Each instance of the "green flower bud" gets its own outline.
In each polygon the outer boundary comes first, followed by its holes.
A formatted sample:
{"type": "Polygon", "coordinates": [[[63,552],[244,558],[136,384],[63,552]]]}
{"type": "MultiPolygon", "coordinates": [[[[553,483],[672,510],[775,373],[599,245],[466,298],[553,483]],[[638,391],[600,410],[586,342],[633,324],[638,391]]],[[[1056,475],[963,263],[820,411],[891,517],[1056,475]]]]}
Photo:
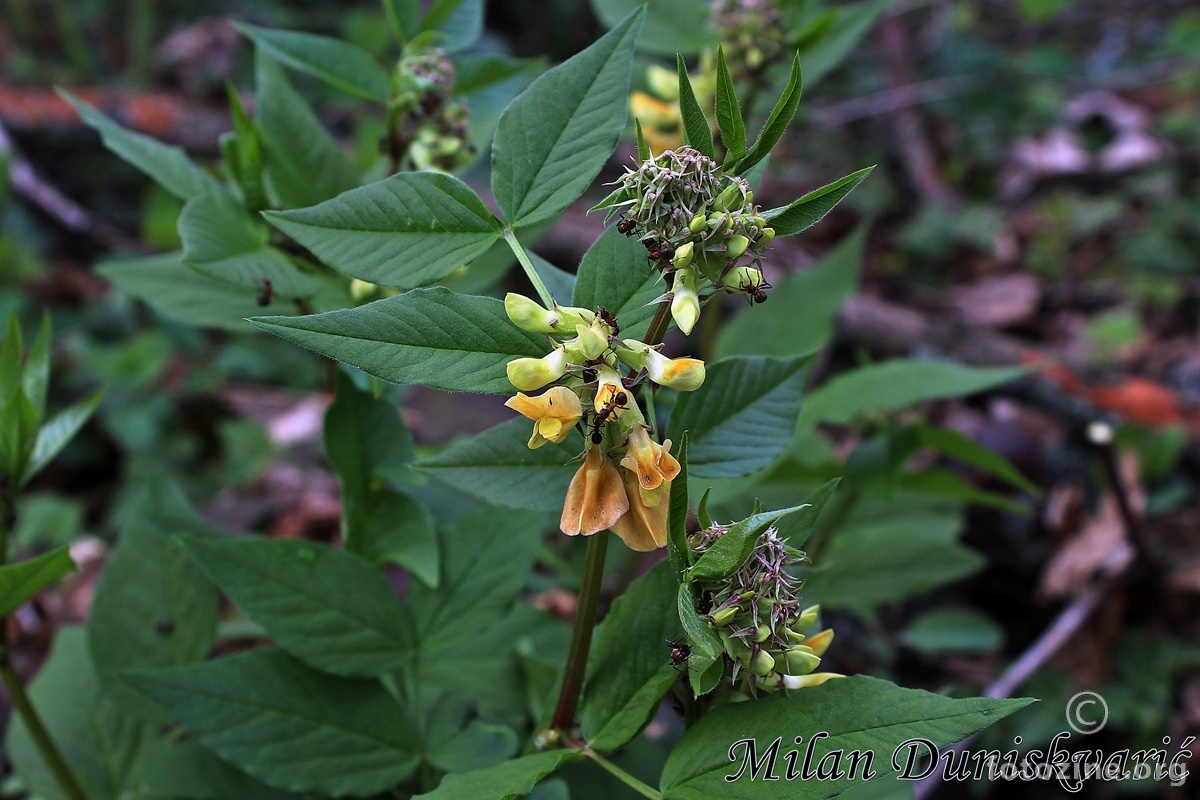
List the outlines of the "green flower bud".
{"type": "Polygon", "coordinates": [[[505,310],[510,320],[520,329],[532,333],[550,333],[555,332],[555,327],[560,321],[560,315],[546,309],[535,301],[517,293],[507,293],[504,302],[505,310]]]}
{"type": "Polygon", "coordinates": [[[789,674],[796,675],[803,675],[813,672],[820,664],[820,658],[803,645],[797,645],[787,651],[786,658],[789,674]]]}
{"type": "MultiPolygon", "coordinates": [[[[690,334],[699,318],[701,310],[699,295],[696,287],[695,272],[690,269],[681,269],[675,273],[673,282],[671,310],[674,319],[680,330],[686,335],[690,334]]],[[[684,246],[691,248],[690,242],[684,246]]]]}
{"type": "Polygon", "coordinates": [[[775,667],[774,657],[765,650],[760,650],[758,653],[747,666],[752,673],[759,676],[765,676],[774,671],[775,667]]]}
{"type": "Polygon", "coordinates": [[[726,626],[732,621],[740,609],[736,606],[729,606],[719,609],[713,612],[709,615],[709,619],[712,625],[716,627],[726,626]]]}
{"type": "Polygon", "coordinates": [[[646,369],[649,378],[657,384],[680,391],[694,391],[704,382],[706,372],[704,362],[697,359],[687,357],[672,359],[665,356],[645,343],[632,339],[624,339],[616,352],[621,361],[636,369],[646,369]]]}
{"type": "Polygon", "coordinates": [[[731,237],[728,241],[726,255],[730,258],[737,258],[745,253],[750,243],[748,238],[740,233],[731,237]]]}
{"type": "Polygon", "coordinates": [[[813,605],[804,609],[794,623],[790,626],[794,631],[803,632],[809,629],[817,620],[819,616],[820,609],[820,605],[813,605]]]}
{"type": "Polygon", "coordinates": [[[666,100],[677,100],[679,96],[679,84],[676,72],[657,65],[651,65],[646,70],[645,75],[648,87],[652,93],[666,100]]]}
{"type": "Polygon", "coordinates": [[[677,270],[686,270],[690,265],[692,261],[694,250],[694,246],[693,242],[689,241],[680,245],[675,251],[675,255],[672,262],[677,270]]]}
{"type": "Polygon", "coordinates": [[[720,236],[729,230],[731,222],[730,218],[728,214],[721,213],[713,216],[709,217],[707,224],[708,229],[715,235],[720,236]]]}
{"type": "Polygon", "coordinates": [[[707,224],[707,215],[701,214],[692,218],[688,225],[688,230],[693,234],[697,234],[704,230],[707,224]]]}
{"type": "Polygon", "coordinates": [[[534,391],[561,378],[566,372],[568,364],[566,352],[562,347],[556,347],[551,353],[542,358],[519,358],[509,362],[506,368],[508,379],[519,391],[534,391]]]}
{"type": "Polygon", "coordinates": [[[756,627],[756,631],[753,640],[756,643],[764,643],[771,635],[772,631],[769,625],[760,624],[756,627]]]}
{"type": "Polygon", "coordinates": [[[789,628],[785,629],[786,638],[794,644],[798,644],[802,642],[806,639],[806,636],[789,628]]]}
{"type": "Polygon", "coordinates": [[[744,195],[743,188],[735,181],[725,188],[717,197],[713,203],[714,207],[721,211],[735,211],[742,208],[744,195]]]}
{"type": "Polygon", "coordinates": [[[577,337],[564,345],[571,363],[579,364],[597,359],[608,349],[609,343],[607,334],[599,329],[597,324],[587,325],[580,324],[575,327],[577,337]]]}
{"type": "Polygon", "coordinates": [[[729,635],[726,631],[722,630],[720,636],[726,653],[731,659],[738,660],[741,656],[745,655],[745,651],[741,641],[735,637],[729,635]]]}
{"type": "Polygon", "coordinates": [[[722,282],[723,287],[728,291],[749,293],[762,286],[765,282],[762,272],[757,267],[743,266],[733,268],[727,272],[722,282]]]}
{"type": "Polygon", "coordinates": [[[774,229],[770,227],[764,227],[761,232],[759,237],[756,242],[756,246],[763,247],[770,243],[776,235],[774,229]]]}

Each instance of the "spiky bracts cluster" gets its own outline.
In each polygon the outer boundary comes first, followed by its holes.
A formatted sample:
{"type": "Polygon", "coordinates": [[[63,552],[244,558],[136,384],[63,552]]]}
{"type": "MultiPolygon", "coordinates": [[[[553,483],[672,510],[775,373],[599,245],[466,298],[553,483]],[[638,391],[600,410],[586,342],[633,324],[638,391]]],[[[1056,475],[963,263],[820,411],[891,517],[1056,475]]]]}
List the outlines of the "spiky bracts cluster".
{"type": "MultiPolygon", "coordinates": [[[[800,603],[801,582],[787,570],[803,558],[803,554],[787,545],[772,526],[759,536],[749,557],[735,573],[720,584],[706,587],[699,601],[709,609],[704,618],[720,636],[725,648],[732,684],[745,695],[754,696],[760,691],[775,691],[817,685],[832,677],[833,673],[815,673],[832,639],[832,630],[825,630],[810,637],[805,633],[817,622],[819,606],[802,607],[800,603]]],[[[688,543],[698,558],[729,531],[728,526],[714,525],[691,536],[688,543]]]]}
{"type": "Polygon", "coordinates": [[[408,151],[416,168],[452,171],[469,163],[476,153],[469,140],[468,111],[464,102],[451,99],[455,78],[454,66],[443,50],[436,48],[410,49],[397,64],[394,74],[392,109],[396,119],[394,134],[402,145],[399,149],[408,151]]]}
{"type": "Polygon", "coordinates": [[[728,61],[738,78],[744,78],[760,70],[782,52],[783,33],[778,12],[772,0],[714,0],[710,10],[712,22],[728,61]]]}
{"type": "Polygon", "coordinates": [[[619,187],[596,207],[609,209],[606,219],[620,212],[619,232],[636,237],[646,246],[651,264],[672,278],[672,311],[679,328],[689,334],[700,312],[700,288],[745,294],[754,302],[765,302],[767,285],[761,270],[761,258],[775,233],[753,202],[753,193],[746,179],[723,174],[716,162],[687,145],[647,159],[617,182],[619,187]]]}

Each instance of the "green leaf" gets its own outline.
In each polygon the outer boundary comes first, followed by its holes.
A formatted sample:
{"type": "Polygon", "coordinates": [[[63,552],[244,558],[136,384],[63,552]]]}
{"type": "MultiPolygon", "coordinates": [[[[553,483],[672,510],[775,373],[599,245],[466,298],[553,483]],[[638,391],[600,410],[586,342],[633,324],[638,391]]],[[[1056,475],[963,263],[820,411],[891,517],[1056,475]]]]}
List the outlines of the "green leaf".
{"type": "Polygon", "coordinates": [[[665,289],[658,272],[647,267],[646,248],[635,239],[620,234],[615,227],[609,227],[587,251],[580,263],[571,305],[592,309],[603,307],[617,318],[623,338],[641,338],[647,331],[655,310],[655,300],[665,289]]]}
{"type": "Polygon", "coordinates": [[[781,538],[787,541],[789,545],[795,548],[801,548],[815,529],[818,521],[827,503],[833,496],[842,479],[835,478],[823,484],[806,499],[800,511],[777,524],[777,530],[781,538]]]}
{"type": "Polygon", "coordinates": [[[892,755],[903,742],[913,737],[929,738],[938,748],[960,741],[1032,702],[1032,699],[948,698],[919,690],[902,688],[875,678],[858,676],[834,680],[793,693],[769,696],[750,703],[731,703],[712,710],[686,732],[669,756],[660,781],[665,798],[756,800],[767,797],[782,800],[812,800],[829,797],[864,779],[862,765],[852,777],[848,758],[851,751],[871,752],[872,768],[878,776],[892,773],[892,755]],[[785,752],[800,750],[796,765],[803,765],[806,747],[812,748],[813,771],[832,750],[843,754],[840,768],[844,776],[820,780],[782,780],[786,772],[785,752]],[[744,765],[745,742],[734,751],[735,742],[756,739],[758,756],[782,735],[778,759],[772,762],[774,781],[761,772],[756,780],[749,779],[749,766],[740,780],[730,779],[744,765]],[[791,732],[804,732],[805,745],[794,745],[791,732]],[[829,734],[809,744],[807,737],[819,731],[829,734]]]}
{"type": "Polygon", "coordinates": [[[179,793],[184,790],[187,800],[296,800],[296,795],[268,787],[228,764],[192,739],[177,740],[164,736],[150,745],[138,761],[133,780],[149,798],[173,798],[183,800],[179,793]]]}
{"type": "Polygon", "coordinates": [[[46,398],[50,373],[50,352],[52,329],[49,313],[45,313],[37,335],[30,347],[21,379],[22,386],[25,394],[36,411],[39,425],[44,418],[46,398]]]}
{"type": "Polygon", "coordinates": [[[0,473],[10,477],[12,481],[19,485],[23,484],[31,474],[30,459],[38,432],[38,412],[18,382],[10,391],[6,400],[0,404],[0,473]]]}
{"type": "Polygon", "coordinates": [[[707,119],[695,96],[682,54],[677,54],[677,65],[680,109],[684,132],[685,142],[703,155],[711,159],[715,157],[712,132],[707,119]]]}
{"type": "Polygon", "coordinates": [[[179,217],[178,226],[183,245],[183,264],[207,276],[253,290],[262,290],[265,281],[270,281],[273,290],[283,296],[298,296],[310,293],[313,288],[312,280],[297,270],[282,252],[268,246],[269,229],[259,220],[250,217],[242,206],[225,190],[217,190],[195,196],[186,203],[179,217]]]}
{"type": "Polygon", "coordinates": [[[896,0],[871,0],[850,5],[839,5],[836,9],[837,15],[831,27],[821,36],[811,43],[801,45],[800,55],[804,65],[806,81],[810,87],[815,85],[849,56],[881,15],[896,4],[896,0]]]}
{"type": "Polygon", "coordinates": [[[184,200],[218,187],[218,183],[203,170],[189,159],[181,148],[164,144],[150,137],[127,130],[61,88],[58,93],[76,108],[85,124],[98,131],[106,147],[118,156],[147,175],[177,198],[184,200]]]}
{"type": "Polygon", "coordinates": [[[495,55],[467,55],[454,58],[455,74],[453,94],[457,96],[471,95],[527,73],[542,66],[542,59],[521,59],[495,55]]]}
{"type": "Polygon", "coordinates": [[[520,417],[497,425],[480,434],[459,440],[441,452],[418,462],[419,468],[475,498],[504,507],[561,511],[566,490],[577,467],[570,460],[585,448],[582,437],[573,431],[562,445],[547,444],[533,451],[527,448],[532,422],[520,417]]]}
{"type": "Polygon", "coordinates": [[[250,619],[262,626],[281,648],[315,669],[346,677],[374,677],[394,669],[410,657],[410,639],[400,617],[400,605],[380,570],[364,558],[317,542],[250,537],[223,540],[190,537],[182,540],[183,548],[250,619]]]}
{"type": "Polygon", "coordinates": [[[226,164],[241,191],[244,204],[249,211],[257,212],[270,205],[266,195],[263,173],[263,145],[261,132],[243,105],[240,95],[230,82],[226,86],[234,128],[234,132],[225,135],[233,138],[221,140],[222,149],[226,156],[226,164]]]}
{"type": "Polygon", "coordinates": [[[796,112],[802,91],[802,84],[799,54],[793,60],[788,83],[768,118],[760,135],[745,157],[730,169],[741,175],[768,156],[787,128],[796,112]]]}
{"type": "Polygon", "coordinates": [[[675,605],[677,581],[669,563],[661,562],[633,583],[616,599],[595,636],[589,657],[579,716],[585,738],[594,750],[605,753],[614,750],[629,742],[652,718],[662,697],[679,675],[670,661],[668,639],[678,630],[679,622],[675,605]]]}
{"type": "Polygon", "coordinates": [[[224,532],[202,521],[188,505],[177,487],[158,479],[145,486],[135,500],[112,553],[97,584],[87,627],[89,645],[97,673],[108,691],[135,713],[152,721],[161,721],[159,710],[118,683],[117,677],[127,669],[176,666],[196,662],[207,654],[215,638],[219,609],[219,592],[179,547],[174,537],[180,533],[212,537],[222,536],[224,532]]]}
{"type": "Polygon", "coordinates": [[[32,452],[23,474],[23,483],[27,483],[51,461],[57,456],[66,445],[82,428],[98,407],[104,396],[105,391],[101,390],[91,397],[68,407],[47,421],[38,429],[32,452]]]}
{"type": "Polygon", "coordinates": [[[418,764],[414,734],[394,698],[377,682],[340,679],[310,669],[274,647],[254,650],[216,660],[177,668],[132,673],[125,679],[131,686],[166,707],[197,739],[220,757],[273,787],[336,796],[377,794],[408,778],[418,764]]]}
{"type": "Polygon", "coordinates": [[[689,580],[679,584],[676,608],[691,650],[688,661],[689,682],[696,697],[711,691],[720,677],[721,670],[716,670],[715,678],[711,669],[720,662],[723,655],[723,646],[719,636],[710,624],[700,616],[696,609],[696,598],[693,585],[689,580]]]}
{"type": "Polygon", "coordinates": [[[0,617],[6,617],[14,612],[39,590],[77,568],[69,553],[69,547],[64,546],[29,560],[0,567],[0,617]]]}
{"type": "MultiPolygon", "coordinates": [[[[685,571],[691,564],[691,552],[687,542],[687,521],[689,510],[688,485],[688,433],[685,431],[679,442],[679,448],[676,456],[680,466],[680,472],[672,482],[669,500],[668,529],[668,554],[677,581],[681,579],[685,571]]],[[[705,504],[702,497],[701,508],[705,504]]]]}
{"type": "Polygon", "coordinates": [[[530,755],[483,770],[447,775],[434,791],[416,796],[422,800],[515,800],[528,794],[541,779],[553,772],[565,763],[582,757],[578,752],[568,749],[560,749],[530,755]]]}
{"type": "Polygon", "coordinates": [[[844,239],[812,268],[802,273],[789,273],[770,290],[770,304],[748,309],[736,315],[718,334],[716,351],[718,359],[735,354],[753,354],[777,356],[794,356],[815,352],[829,340],[839,310],[858,285],[867,226],[863,225],[844,239]]]}
{"type": "Polygon", "coordinates": [[[717,65],[717,77],[715,103],[715,111],[721,136],[727,151],[726,161],[731,165],[746,155],[747,150],[745,125],[734,85],[722,49],[718,46],[717,65]]]}
{"type": "Polygon", "coordinates": [[[591,0],[591,7],[604,25],[611,28],[616,25],[630,12],[642,7],[647,10],[644,35],[639,42],[639,51],[667,57],[674,56],[677,51],[687,55],[695,54],[714,43],[714,36],[710,27],[710,2],[705,0],[613,0],[591,0]]]}
{"type": "Polygon", "coordinates": [[[805,592],[826,607],[851,610],[867,616],[881,605],[900,601],[961,579],[979,570],[986,563],[982,556],[957,541],[962,524],[960,506],[908,494],[896,496],[886,501],[861,502],[843,525],[833,533],[808,577],[805,592]]]}
{"type": "Polygon", "coordinates": [[[941,608],[926,613],[911,622],[901,635],[902,640],[907,647],[933,655],[939,655],[955,653],[977,653],[995,650],[1003,644],[1004,631],[998,624],[988,617],[974,610],[965,608],[941,608]]]}
{"type": "Polygon", "coordinates": [[[439,47],[450,54],[470,48],[479,38],[483,29],[483,0],[436,0],[426,13],[421,23],[421,31],[437,31],[439,35],[436,40],[439,47]]]}
{"type": "Polygon", "coordinates": [[[919,440],[921,445],[980,469],[1007,482],[1016,488],[1035,496],[1041,494],[1041,490],[1020,472],[1004,457],[956,431],[931,425],[927,423],[920,423],[918,427],[919,440]]]}
{"type": "Polygon", "coordinates": [[[792,235],[803,231],[820,221],[847,195],[873,171],[874,165],[860,170],[808,193],[786,206],[765,210],[762,215],[767,219],[767,224],[780,236],[792,235]]]}
{"type": "Polygon", "coordinates": [[[515,754],[519,746],[518,738],[511,728],[502,725],[473,720],[452,739],[430,748],[427,754],[429,763],[439,769],[450,772],[465,772],[489,768],[507,760],[515,754]]]}
{"type": "MultiPolygon", "coordinates": [[[[135,767],[158,735],[155,726],[141,723],[127,715],[125,707],[103,689],[93,669],[83,629],[74,625],[58,629],[49,657],[29,688],[29,695],[52,739],[70,766],[89,800],[119,800],[131,796],[135,790],[135,767]]],[[[47,800],[69,800],[43,759],[22,718],[14,713],[7,733],[6,750],[16,772],[30,795],[47,800]]]]}
{"type": "MultiPolygon", "coordinates": [[[[96,271],[123,291],[147,303],[157,312],[167,317],[198,326],[249,332],[256,330],[245,321],[247,317],[263,313],[264,307],[258,304],[261,288],[243,287],[207,276],[184,265],[181,252],[141,258],[126,258],[110,261],[98,267],[96,271]]],[[[274,296],[267,307],[283,314],[297,314],[294,304],[274,296]]]]}
{"type": "Polygon", "coordinates": [[[737,477],[751,474],[765,467],[786,448],[800,408],[803,390],[812,362],[811,358],[784,359],[762,356],[737,356],[714,362],[709,366],[704,384],[694,392],[680,394],[669,424],[670,438],[675,439],[684,431],[688,431],[690,440],[689,469],[694,477],[737,477]]]}
{"type": "Polygon", "coordinates": [[[394,31],[399,36],[399,44],[404,45],[418,32],[422,8],[421,0],[383,0],[385,13],[398,31],[394,31]]]}
{"type": "Polygon", "coordinates": [[[290,67],[312,75],[343,91],[360,98],[386,104],[390,97],[390,81],[387,73],[368,52],[351,43],[325,36],[284,30],[274,30],[236,22],[235,27],[275,59],[290,67]]]}
{"type": "Polygon", "coordinates": [[[343,151],[322,125],[313,112],[291,85],[281,67],[260,50],[256,55],[256,95],[258,107],[257,121],[265,144],[265,170],[268,186],[281,205],[287,209],[314,205],[359,185],[359,176],[343,151]]]}
{"type": "Polygon", "coordinates": [[[641,124],[639,119],[635,118],[637,157],[638,163],[641,164],[650,158],[651,154],[642,129],[641,124]]]}
{"type": "Polygon", "coordinates": [[[498,223],[471,189],[454,176],[430,172],[401,173],[354,190],[310,208],[265,214],[271,223],[313,252],[317,257],[344,274],[381,285],[410,288],[434,283],[483,254],[500,236],[498,223]]]}
{"type": "Polygon", "coordinates": [[[546,339],[519,330],[508,319],[501,301],[491,298],[461,295],[440,287],[413,291],[354,308],[300,317],[257,317],[250,321],[266,330],[322,354],[360,368],[370,374],[395,383],[418,384],[454,391],[512,394],[513,390],[506,373],[506,364],[516,357],[541,357],[547,353],[546,339]]]}
{"type": "Polygon", "coordinates": [[[727,578],[743,566],[753,550],[759,536],[778,520],[806,508],[802,505],[784,509],[758,513],[736,523],[703,554],[688,571],[686,577],[690,581],[719,581],[727,578]]]}
{"type": "Polygon", "coordinates": [[[407,569],[427,584],[436,586],[438,573],[438,555],[436,531],[432,514],[424,505],[406,492],[390,489],[373,489],[355,509],[349,523],[346,548],[377,564],[394,563],[407,569]]]}
{"type": "Polygon", "coordinates": [[[1021,367],[985,368],[965,366],[950,362],[897,359],[878,364],[862,367],[836,377],[808,395],[798,425],[804,428],[822,422],[846,425],[861,416],[882,411],[905,408],[927,400],[974,394],[1018,378],[1027,371],[1021,367]]]}
{"type": "Polygon", "coordinates": [[[539,77],[512,103],[500,118],[493,146],[492,165],[492,186],[496,201],[513,227],[530,225],[560,212],[585,190],[610,156],[625,126],[626,106],[633,50],[644,14],[638,9],[590,47],[539,77]]]}
{"type": "Polygon", "coordinates": [[[16,312],[10,312],[7,319],[5,334],[3,341],[0,345],[0,402],[5,402],[21,381],[23,352],[24,348],[22,330],[16,312]]]}

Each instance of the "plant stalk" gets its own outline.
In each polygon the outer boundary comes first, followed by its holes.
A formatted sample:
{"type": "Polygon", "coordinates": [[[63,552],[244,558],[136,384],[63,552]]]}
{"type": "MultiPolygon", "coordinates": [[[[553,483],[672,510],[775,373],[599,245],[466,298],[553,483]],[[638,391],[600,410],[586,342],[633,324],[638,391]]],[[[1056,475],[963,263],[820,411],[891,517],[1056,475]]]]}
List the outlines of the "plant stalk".
{"type": "Polygon", "coordinates": [[[663,794],[649,786],[619,767],[605,759],[589,749],[583,749],[583,754],[625,784],[641,795],[652,800],[662,800],[663,794]]]}
{"type": "Polygon", "coordinates": [[[589,537],[581,586],[573,628],[571,643],[563,681],[551,726],[554,731],[567,732],[572,728],[583,682],[597,613],[609,533],[606,529],[589,537]]]}
{"type": "MultiPolygon", "coordinates": [[[[31,700],[12,663],[10,645],[8,639],[8,616],[0,616],[0,678],[8,692],[15,710],[20,716],[41,756],[65,795],[71,800],[88,800],[86,795],[73,772],[55,743],[31,700]]],[[[8,558],[9,532],[15,527],[15,499],[11,490],[4,496],[0,496],[0,567],[7,563],[8,558]]]]}
{"type": "Polygon", "coordinates": [[[522,267],[527,277],[532,284],[542,303],[548,309],[554,309],[554,300],[548,289],[529,258],[526,252],[511,228],[505,228],[503,235],[522,267]]]}

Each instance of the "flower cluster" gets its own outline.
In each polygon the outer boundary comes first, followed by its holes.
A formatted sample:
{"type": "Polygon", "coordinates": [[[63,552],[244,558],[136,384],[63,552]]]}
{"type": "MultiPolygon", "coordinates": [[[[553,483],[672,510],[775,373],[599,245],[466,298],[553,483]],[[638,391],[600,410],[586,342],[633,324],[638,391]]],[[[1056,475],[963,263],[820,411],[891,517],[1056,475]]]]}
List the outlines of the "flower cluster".
{"type": "Polygon", "coordinates": [[[716,162],[686,145],[645,160],[637,169],[629,169],[615,190],[596,208],[607,208],[609,217],[620,210],[622,217],[616,228],[626,236],[636,236],[645,244],[652,264],[671,280],[672,315],[683,333],[690,333],[699,316],[701,301],[700,288],[745,294],[752,302],[765,302],[768,286],[761,270],[761,258],[775,234],[753,202],[753,194],[746,179],[723,174],[716,162]]]}
{"type": "MultiPolygon", "coordinates": [[[[804,555],[789,547],[771,527],[762,533],[745,563],[728,579],[703,586],[699,602],[707,611],[704,618],[721,637],[731,668],[731,680],[743,696],[754,696],[760,691],[774,691],[818,685],[838,674],[815,672],[833,637],[833,630],[826,629],[810,636],[806,633],[818,620],[819,606],[800,606],[799,581],[786,570],[804,555]]],[[[714,525],[689,537],[689,546],[699,557],[729,531],[728,526],[714,525]]]]}
{"type": "Polygon", "coordinates": [[[588,447],[566,495],[560,526],[567,535],[590,535],[610,528],[632,549],[645,551],[665,546],[668,500],[671,483],[681,468],[670,452],[671,441],[656,442],[635,399],[634,389],[645,380],[681,391],[694,391],[705,380],[704,362],[691,358],[668,359],[656,348],[634,339],[620,339],[618,321],[606,311],[554,305],[550,310],[523,296],[511,293],[505,297],[505,309],[511,321],[524,331],[549,334],[552,350],[542,358],[517,358],[506,365],[509,381],[520,391],[505,404],[535,422],[528,446],[536,449],[548,442],[561,443],[577,424],[588,433],[588,447]],[[550,386],[536,397],[525,394],[550,386]]]}
{"type": "Polygon", "coordinates": [[[398,129],[393,132],[409,153],[416,168],[452,171],[468,164],[474,157],[475,151],[469,140],[468,112],[464,102],[451,100],[455,75],[453,64],[442,50],[435,48],[414,48],[402,57],[394,70],[392,110],[397,116],[398,129]]]}
{"type": "Polygon", "coordinates": [[[714,0],[711,6],[711,19],[729,63],[742,73],[736,77],[744,79],[757,72],[781,53],[784,36],[778,13],[772,0],[714,0]]]}

